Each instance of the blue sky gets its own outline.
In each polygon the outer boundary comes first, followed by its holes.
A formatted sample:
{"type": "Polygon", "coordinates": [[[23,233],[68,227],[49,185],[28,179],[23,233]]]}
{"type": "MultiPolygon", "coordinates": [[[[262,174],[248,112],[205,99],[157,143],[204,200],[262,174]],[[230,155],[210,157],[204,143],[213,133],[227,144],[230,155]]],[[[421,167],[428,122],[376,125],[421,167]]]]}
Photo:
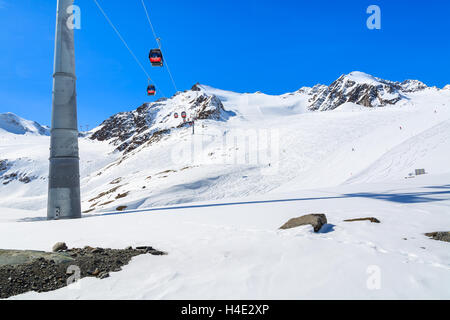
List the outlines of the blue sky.
{"type": "MultiPolygon", "coordinates": [[[[359,70],[390,80],[419,79],[427,84],[441,87],[450,82],[450,1],[444,0],[419,1],[415,0],[378,1],[374,0],[321,1],[283,0],[278,1],[256,0],[195,0],[145,0],[156,31],[162,39],[164,51],[179,90],[188,89],[197,82],[224,89],[242,92],[261,91],[270,94],[280,94],[319,83],[329,84],[343,73],[359,70]],[[377,4],[381,9],[381,30],[369,30],[366,26],[367,6],[377,4]]],[[[56,0],[0,0],[0,44],[0,112],[14,112],[20,116],[46,124],[50,124],[51,108],[51,94],[56,0]]],[[[82,13],[82,29],[76,31],[76,54],[78,85],[79,124],[93,127],[114,113],[134,109],[143,103],[154,100],[145,95],[147,83],[146,77],[91,0],[75,0],[82,13]]],[[[139,0],[98,0],[157,84],[168,97],[175,93],[167,71],[149,67],[148,50],[156,45],[139,0]]]]}

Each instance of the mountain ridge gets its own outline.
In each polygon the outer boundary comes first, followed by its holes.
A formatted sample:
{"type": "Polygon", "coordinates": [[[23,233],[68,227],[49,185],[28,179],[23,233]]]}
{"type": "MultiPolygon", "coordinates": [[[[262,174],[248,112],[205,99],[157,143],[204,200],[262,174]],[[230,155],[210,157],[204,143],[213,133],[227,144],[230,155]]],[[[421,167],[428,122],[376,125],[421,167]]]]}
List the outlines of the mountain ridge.
{"type": "MultiPolygon", "coordinates": [[[[150,103],[144,103],[139,107],[131,111],[120,112],[111,116],[105,120],[97,127],[89,131],[88,135],[91,139],[101,141],[113,139],[113,144],[117,144],[117,150],[129,152],[134,149],[135,142],[126,143],[127,139],[134,138],[138,141],[149,139],[154,133],[163,132],[177,127],[177,125],[167,126],[141,136],[144,131],[148,131],[153,126],[150,122],[155,112],[151,108],[161,110],[172,101],[176,104],[180,104],[178,96],[195,96],[196,101],[185,99],[181,103],[185,104],[184,108],[180,105],[176,108],[169,108],[163,112],[172,114],[183,109],[191,111],[191,119],[196,120],[206,119],[225,120],[236,114],[231,110],[225,111],[222,100],[217,95],[206,92],[205,87],[214,88],[197,83],[188,90],[175,93],[171,98],[162,98],[150,103]],[[119,133],[117,127],[121,128],[119,133]],[[110,133],[106,133],[108,129],[110,133]]],[[[391,81],[382,79],[360,71],[354,71],[347,74],[343,74],[329,85],[317,84],[312,87],[303,87],[294,92],[282,94],[277,97],[297,94],[308,100],[305,109],[312,111],[331,111],[348,102],[370,108],[377,107],[383,107],[395,104],[402,100],[408,100],[407,94],[414,93],[428,89],[435,90],[450,90],[450,83],[441,89],[434,87],[430,87],[418,80],[391,81]]],[[[22,118],[10,112],[0,114],[0,130],[15,134],[27,134],[50,135],[50,129],[34,121],[22,118]]],[[[256,91],[253,95],[263,93],[256,91]]]]}
{"type": "Polygon", "coordinates": [[[49,128],[41,125],[35,121],[27,120],[16,115],[16,114],[9,112],[5,113],[0,113],[0,131],[20,135],[28,134],[39,135],[50,135],[49,128]]]}

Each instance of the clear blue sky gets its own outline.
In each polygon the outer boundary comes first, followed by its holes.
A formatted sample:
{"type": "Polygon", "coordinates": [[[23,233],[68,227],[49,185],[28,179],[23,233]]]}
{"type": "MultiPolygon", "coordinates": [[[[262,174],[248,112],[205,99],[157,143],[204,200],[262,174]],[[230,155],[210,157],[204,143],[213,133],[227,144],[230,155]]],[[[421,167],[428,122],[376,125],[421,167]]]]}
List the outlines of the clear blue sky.
{"type": "MultiPolygon", "coordinates": [[[[320,83],[329,84],[343,73],[359,70],[390,80],[419,79],[427,84],[441,87],[450,82],[450,0],[369,0],[325,1],[279,0],[194,0],[146,0],[151,18],[157,33],[162,39],[165,53],[179,90],[188,89],[197,82],[220,88],[241,92],[261,91],[270,94],[279,94],[320,83]],[[382,22],[381,30],[368,30],[366,8],[372,4],[380,5],[382,22]]],[[[50,124],[52,77],[56,0],[0,0],[0,113],[9,111],[44,124],[50,124]]],[[[147,79],[91,0],[75,0],[82,11],[82,30],[76,30],[76,54],[78,85],[79,124],[93,127],[114,113],[134,109],[144,102],[153,101],[145,95],[147,79]]],[[[139,0],[98,0],[136,54],[166,95],[170,96],[175,92],[166,70],[150,68],[147,51],[156,45],[139,0]]]]}

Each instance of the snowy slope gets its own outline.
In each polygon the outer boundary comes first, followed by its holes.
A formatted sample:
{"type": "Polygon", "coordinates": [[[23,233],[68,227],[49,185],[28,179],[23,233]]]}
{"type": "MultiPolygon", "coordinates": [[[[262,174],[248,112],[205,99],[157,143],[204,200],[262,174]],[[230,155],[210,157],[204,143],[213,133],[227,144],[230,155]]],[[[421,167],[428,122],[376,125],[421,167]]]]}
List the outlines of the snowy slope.
{"type": "Polygon", "coordinates": [[[49,137],[44,135],[11,133],[0,134],[0,238],[6,247],[48,249],[54,242],[64,240],[71,246],[100,245],[119,248],[131,245],[148,244],[170,252],[168,257],[137,257],[124,271],[105,281],[85,278],[81,291],[61,290],[43,295],[29,294],[22,297],[43,298],[379,298],[450,298],[450,258],[447,244],[429,240],[422,233],[449,230],[450,138],[450,90],[431,88],[416,80],[392,83],[357,71],[339,78],[329,86],[320,85],[277,96],[260,93],[237,93],[200,85],[165,100],[145,104],[135,110],[114,115],[80,139],[82,208],[88,218],[76,221],[45,222],[39,217],[45,217],[49,137]],[[277,228],[289,218],[312,212],[326,212],[329,219],[328,233],[314,234],[308,227],[280,233],[277,228]],[[367,268],[371,265],[380,265],[383,274],[382,291],[367,290],[367,268]],[[368,223],[343,224],[342,219],[373,215],[382,220],[380,226],[368,223]],[[184,111],[196,121],[194,136],[191,127],[172,115],[184,111]],[[405,179],[413,170],[423,167],[429,175],[405,179]],[[128,214],[110,216],[102,213],[117,213],[117,207],[125,207],[128,214]],[[36,227],[43,236],[38,241],[32,236],[36,227]],[[144,275],[142,269],[155,271],[144,275]],[[177,205],[180,209],[162,208],[177,205]],[[156,211],[144,211],[150,208],[161,208],[156,211]],[[237,205],[216,205],[232,202],[237,205]],[[147,213],[132,213],[140,209],[147,213]]]}
{"type": "MultiPolygon", "coordinates": [[[[83,210],[87,212],[115,210],[119,206],[125,206],[129,209],[265,194],[276,190],[287,191],[330,186],[361,181],[399,181],[416,168],[424,168],[433,175],[449,171],[445,164],[448,154],[448,128],[446,124],[450,117],[450,91],[424,87],[417,81],[403,82],[402,100],[394,105],[381,108],[368,108],[363,105],[347,102],[327,112],[310,112],[309,99],[325,87],[303,88],[296,92],[273,97],[262,93],[236,93],[199,85],[170,99],[144,105],[134,111],[115,115],[80,140],[82,177],[83,210]],[[192,128],[172,116],[176,112],[180,114],[184,109],[190,118],[196,118],[196,134],[192,136],[192,128]],[[432,134],[433,130],[439,131],[438,138],[432,134]],[[436,146],[426,148],[429,142],[436,146]]],[[[10,135],[1,139],[0,160],[4,161],[0,169],[0,182],[11,181],[0,187],[8,196],[0,197],[0,206],[41,209],[45,207],[48,160],[48,137],[10,135]],[[11,180],[11,174],[17,178],[11,180]]],[[[383,83],[401,85],[354,71],[343,82],[353,81],[359,85],[383,83]]]]}
{"type": "Polygon", "coordinates": [[[36,122],[23,119],[12,113],[4,113],[0,115],[0,134],[8,133],[17,134],[24,135],[22,134],[45,135],[49,135],[49,131],[48,128],[42,126],[36,122]]]}
{"type": "Polygon", "coordinates": [[[147,255],[136,257],[121,271],[104,280],[93,278],[82,279],[79,287],[69,287],[46,293],[27,293],[11,299],[450,299],[450,252],[448,243],[428,239],[423,233],[438,230],[450,225],[448,211],[450,200],[447,176],[430,176],[394,183],[356,185],[248,198],[246,203],[231,204],[233,199],[226,201],[229,205],[218,205],[213,202],[195,203],[178,209],[169,207],[156,211],[133,212],[115,215],[93,216],[74,221],[41,221],[31,218],[42,216],[45,212],[14,212],[0,217],[0,233],[3,246],[8,248],[48,250],[55,242],[63,240],[71,247],[97,246],[117,248],[142,245],[151,245],[170,253],[162,257],[147,255]],[[282,231],[276,229],[290,218],[312,212],[326,212],[329,224],[318,234],[308,226],[282,231]],[[380,224],[365,222],[342,222],[346,219],[373,215],[381,220],[380,224]]]}

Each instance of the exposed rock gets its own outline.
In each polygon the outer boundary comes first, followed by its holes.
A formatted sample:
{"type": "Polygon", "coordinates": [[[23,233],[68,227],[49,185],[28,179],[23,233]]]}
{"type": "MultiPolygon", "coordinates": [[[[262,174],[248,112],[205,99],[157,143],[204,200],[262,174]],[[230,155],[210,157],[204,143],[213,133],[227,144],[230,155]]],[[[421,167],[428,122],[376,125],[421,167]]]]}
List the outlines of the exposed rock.
{"type": "Polygon", "coordinates": [[[13,181],[17,180],[23,183],[27,184],[34,180],[35,180],[39,177],[33,176],[29,176],[28,173],[24,172],[13,172],[8,174],[2,174],[2,170],[5,173],[12,167],[12,164],[7,162],[3,162],[3,164],[0,160],[0,180],[3,180],[3,185],[7,185],[13,181]]]}
{"type": "Polygon", "coordinates": [[[164,255],[167,253],[152,248],[152,250],[141,250],[127,249],[123,250],[96,248],[87,246],[83,249],[75,248],[62,253],[51,253],[34,251],[0,250],[0,299],[6,298],[30,291],[45,292],[55,290],[63,287],[67,285],[69,279],[73,279],[74,274],[78,268],[80,278],[92,276],[102,279],[109,277],[111,272],[117,272],[121,270],[121,267],[129,263],[132,257],[143,254],[164,255]]]}
{"type": "Polygon", "coordinates": [[[198,86],[200,85],[198,82],[192,86],[191,90],[194,91],[201,91],[200,87],[198,86]]]}
{"type": "Polygon", "coordinates": [[[119,206],[115,209],[118,211],[123,211],[127,209],[127,206],[119,206]]]}
{"type": "Polygon", "coordinates": [[[311,88],[301,88],[298,92],[307,94],[311,96],[309,100],[309,109],[323,111],[332,110],[345,103],[350,102],[367,107],[381,107],[394,104],[405,98],[404,94],[407,93],[420,91],[428,88],[425,84],[417,80],[407,80],[400,83],[381,79],[361,72],[353,72],[347,75],[343,75],[331,84],[330,86],[318,85],[311,88]]]}
{"type": "Polygon", "coordinates": [[[122,177],[118,177],[120,178],[117,178],[110,182],[110,184],[117,184],[121,182],[122,181],[122,177]]]}
{"type": "Polygon", "coordinates": [[[68,248],[66,244],[67,243],[61,242],[59,242],[55,244],[52,249],[53,252],[61,252],[67,250],[68,248]]]}
{"type": "Polygon", "coordinates": [[[380,221],[376,218],[372,217],[368,217],[366,218],[360,218],[350,219],[344,220],[344,222],[348,222],[361,221],[369,221],[373,223],[380,223],[380,221]]]}
{"type": "Polygon", "coordinates": [[[225,111],[222,102],[216,96],[205,93],[197,83],[191,90],[181,93],[177,93],[172,98],[162,100],[152,103],[145,103],[135,110],[127,112],[122,112],[115,115],[106,120],[93,132],[89,138],[93,140],[106,141],[116,146],[116,150],[125,154],[130,152],[145,144],[151,144],[157,142],[170,133],[172,129],[180,127],[180,122],[173,122],[172,114],[181,110],[188,112],[192,120],[203,119],[221,120],[227,118],[231,113],[225,111]]]}
{"type": "Polygon", "coordinates": [[[100,271],[97,267],[92,273],[91,271],[91,275],[96,276],[98,276],[100,273],[100,271]]]}
{"type": "Polygon", "coordinates": [[[7,161],[9,160],[3,159],[5,160],[0,160],[0,174],[3,171],[7,171],[11,166],[11,164],[7,161]]]}
{"type": "Polygon", "coordinates": [[[127,193],[119,194],[117,195],[115,199],[119,199],[124,198],[128,196],[129,192],[125,192],[127,193]]]}
{"type": "Polygon", "coordinates": [[[404,92],[415,92],[423,90],[429,87],[422,82],[417,80],[406,80],[401,83],[400,82],[401,90],[404,92]]]}
{"type": "Polygon", "coordinates": [[[142,251],[146,253],[151,253],[153,255],[161,255],[161,252],[160,252],[152,247],[146,246],[139,246],[135,248],[137,249],[135,250],[139,250],[142,251]]]}
{"type": "Polygon", "coordinates": [[[314,230],[314,232],[318,232],[322,227],[323,225],[327,223],[327,219],[325,214],[310,214],[295,218],[291,219],[282,226],[281,225],[280,229],[288,229],[293,228],[304,225],[308,225],[309,224],[313,226],[314,230]]]}
{"type": "Polygon", "coordinates": [[[214,96],[200,95],[193,104],[193,108],[196,110],[194,114],[194,120],[200,120],[209,119],[218,120],[222,117],[223,107],[222,103],[218,97],[214,96]]]}
{"type": "Polygon", "coordinates": [[[66,253],[51,253],[40,251],[29,250],[25,251],[21,250],[0,250],[0,267],[7,265],[12,266],[30,263],[37,260],[41,260],[52,261],[55,263],[69,263],[74,261],[70,255],[66,253]]]}
{"type": "Polygon", "coordinates": [[[426,233],[425,235],[432,238],[432,239],[441,241],[450,242],[450,232],[434,232],[430,233],[426,233]]]}
{"type": "Polygon", "coordinates": [[[117,186],[107,191],[103,192],[102,192],[94,198],[90,199],[89,202],[93,202],[109,194],[111,194],[117,191],[121,186],[117,186]]]}
{"type": "Polygon", "coordinates": [[[400,86],[392,82],[386,81],[358,72],[353,72],[348,75],[343,75],[328,87],[321,87],[319,91],[310,99],[310,109],[323,111],[332,110],[347,102],[352,102],[363,106],[370,107],[384,106],[388,104],[394,104],[400,100],[402,96],[399,92],[400,86]]]}

